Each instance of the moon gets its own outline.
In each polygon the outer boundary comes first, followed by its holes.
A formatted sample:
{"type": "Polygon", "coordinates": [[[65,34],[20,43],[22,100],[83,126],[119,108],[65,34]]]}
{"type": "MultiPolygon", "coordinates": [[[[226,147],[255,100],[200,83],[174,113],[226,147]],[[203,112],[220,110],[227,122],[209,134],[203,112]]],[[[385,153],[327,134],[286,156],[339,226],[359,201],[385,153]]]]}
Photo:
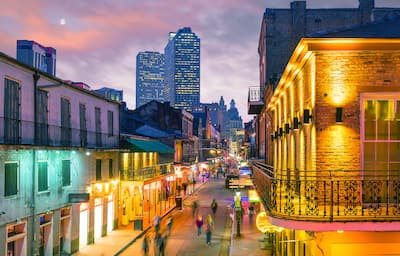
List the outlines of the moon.
{"type": "Polygon", "coordinates": [[[65,18],[61,18],[59,22],[61,26],[62,25],[65,25],[66,23],[66,22],[65,18]]]}

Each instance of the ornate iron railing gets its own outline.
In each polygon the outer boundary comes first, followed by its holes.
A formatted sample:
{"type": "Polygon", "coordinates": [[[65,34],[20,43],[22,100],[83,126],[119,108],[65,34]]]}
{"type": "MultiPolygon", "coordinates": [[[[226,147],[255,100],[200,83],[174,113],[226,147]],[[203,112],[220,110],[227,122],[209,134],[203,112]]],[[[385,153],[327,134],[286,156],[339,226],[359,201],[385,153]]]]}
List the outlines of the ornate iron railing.
{"type": "Polygon", "coordinates": [[[271,216],[281,218],[297,220],[324,221],[330,222],[337,221],[400,221],[400,176],[398,172],[378,171],[347,171],[339,170],[327,172],[284,170],[286,171],[275,170],[270,166],[257,162],[253,162],[254,183],[259,193],[265,207],[271,216]]]}
{"type": "Polygon", "coordinates": [[[160,164],[152,166],[140,168],[136,170],[130,168],[128,169],[124,169],[120,170],[120,176],[121,180],[130,181],[144,181],[155,178],[174,173],[173,164],[174,163],[167,163],[165,164],[160,164]]]}
{"type": "Polygon", "coordinates": [[[0,116],[0,144],[19,145],[50,146],[82,147],[85,148],[119,148],[119,134],[117,133],[112,134],[104,133],[99,133],[94,131],[77,129],[69,127],[64,127],[40,123],[36,123],[28,121],[8,119],[0,116]]]}

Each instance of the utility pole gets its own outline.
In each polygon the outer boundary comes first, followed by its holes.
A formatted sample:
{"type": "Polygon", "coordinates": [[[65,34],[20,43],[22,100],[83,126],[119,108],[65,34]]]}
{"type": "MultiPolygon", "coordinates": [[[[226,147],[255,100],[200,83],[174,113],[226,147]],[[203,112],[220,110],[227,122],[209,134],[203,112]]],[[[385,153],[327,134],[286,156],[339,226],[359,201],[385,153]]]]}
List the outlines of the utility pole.
{"type": "MultiPolygon", "coordinates": [[[[31,202],[32,224],[32,232],[31,251],[31,255],[36,255],[36,237],[35,233],[36,229],[36,220],[35,222],[36,214],[35,206],[36,188],[35,183],[36,173],[36,150],[37,149],[33,148],[32,159],[32,197],[31,202]]],[[[33,75],[34,89],[34,107],[33,105],[34,113],[34,146],[35,146],[37,134],[37,83],[40,78],[40,75],[39,75],[36,70],[33,75]]]]}

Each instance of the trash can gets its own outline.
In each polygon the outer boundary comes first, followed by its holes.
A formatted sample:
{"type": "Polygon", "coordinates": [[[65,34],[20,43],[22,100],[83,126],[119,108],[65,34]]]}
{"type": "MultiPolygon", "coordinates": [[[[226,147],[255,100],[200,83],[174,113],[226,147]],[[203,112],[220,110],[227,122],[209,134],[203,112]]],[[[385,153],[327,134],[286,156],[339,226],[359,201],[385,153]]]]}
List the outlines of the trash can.
{"type": "Polygon", "coordinates": [[[134,230],[143,230],[143,217],[136,217],[134,220],[134,230]]]}
{"type": "Polygon", "coordinates": [[[175,197],[176,208],[180,210],[182,210],[182,197],[175,197]]]}

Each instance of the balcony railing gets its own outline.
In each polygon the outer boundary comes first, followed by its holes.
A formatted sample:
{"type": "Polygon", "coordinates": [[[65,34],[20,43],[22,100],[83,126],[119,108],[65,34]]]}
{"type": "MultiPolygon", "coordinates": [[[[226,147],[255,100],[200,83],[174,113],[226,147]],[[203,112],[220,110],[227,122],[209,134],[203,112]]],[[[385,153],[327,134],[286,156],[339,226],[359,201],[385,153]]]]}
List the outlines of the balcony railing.
{"type": "Polygon", "coordinates": [[[263,99],[263,94],[260,87],[251,87],[249,88],[248,97],[248,114],[259,114],[264,104],[263,99]]]}
{"type": "Polygon", "coordinates": [[[174,163],[168,163],[166,164],[161,164],[148,167],[138,168],[140,169],[135,170],[130,168],[128,169],[121,169],[120,172],[120,176],[121,180],[126,181],[144,181],[163,176],[172,174],[174,173],[173,164],[174,163]]]}
{"type": "Polygon", "coordinates": [[[265,206],[270,215],[279,218],[296,220],[333,222],[334,221],[400,221],[400,174],[386,171],[345,171],[339,170],[328,172],[318,173],[318,171],[309,172],[288,170],[277,172],[271,167],[260,162],[253,162],[254,182],[265,206]]]}
{"type": "Polygon", "coordinates": [[[0,116],[0,144],[19,145],[51,146],[83,147],[84,148],[118,148],[119,139],[119,135],[114,133],[114,134],[97,133],[93,131],[83,130],[66,127],[57,126],[26,121],[9,119],[0,116]]]}

